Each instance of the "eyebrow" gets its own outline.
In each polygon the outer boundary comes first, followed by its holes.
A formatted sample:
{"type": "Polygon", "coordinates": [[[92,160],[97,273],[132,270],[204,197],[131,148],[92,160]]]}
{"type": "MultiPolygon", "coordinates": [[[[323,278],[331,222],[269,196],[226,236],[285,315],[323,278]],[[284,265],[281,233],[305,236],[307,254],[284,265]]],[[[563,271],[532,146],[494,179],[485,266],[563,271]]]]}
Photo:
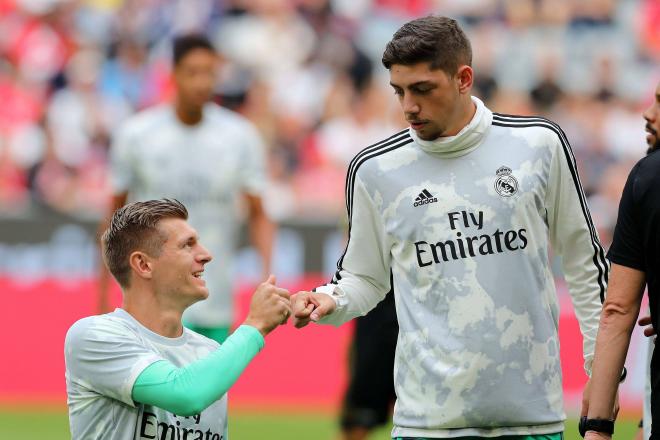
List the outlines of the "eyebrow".
{"type": "MultiPolygon", "coordinates": [[[[424,81],[419,81],[411,84],[407,86],[408,88],[417,87],[423,85],[434,85],[436,84],[429,80],[422,80],[424,81]]],[[[402,88],[404,87],[398,85],[391,82],[389,84],[393,87],[402,88]]]]}
{"type": "Polygon", "coordinates": [[[192,240],[196,241],[198,240],[198,236],[195,234],[191,234],[180,240],[179,243],[181,245],[185,244],[191,241],[192,240]]]}

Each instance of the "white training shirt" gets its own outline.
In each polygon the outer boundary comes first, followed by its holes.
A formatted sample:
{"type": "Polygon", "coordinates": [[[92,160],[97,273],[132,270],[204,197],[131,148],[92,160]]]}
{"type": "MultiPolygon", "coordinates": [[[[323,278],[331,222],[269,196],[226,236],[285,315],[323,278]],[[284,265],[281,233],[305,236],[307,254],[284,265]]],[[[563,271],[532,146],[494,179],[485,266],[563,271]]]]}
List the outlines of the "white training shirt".
{"type": "Polygon", "coordinates": [[[332,283],[316,289],[334,296],[339,308],[321,322],[338,325],[368,312],[388,293],[392,279],[400,328],[395,359],[394,379],[397,396],[392,436],[427,438],[547,434],[563,431],[564,414],[558,332],[559,308],[548,253],[550,245],[562,258],[563,269],[584,339],[585,368],[590,369],[608,269],[579,181],[575,160],[564,134],[556,124],[541,118],[495,115],[474,97],[477,110],[472,120],[458,135],[427,142],[418,138],[413,130],[405,130],[369,147],[356,156],[349,167],[346,192],[349,221],[349,240],[332,283]]]}
{"type": "Polygon", "coordinates": [[[194,126],[185,125],[177,118],[172,105],[159,106],[137,114],[124,124],[114,140],[111,151],[111,183],[115,194],[127,192],[131,201],[166,198],[176,198],[186,206],[189,212],[189,223],[198,231],[201,243],[213,254],[213,260],[206,267],[205,278],[210,294],[209,298],[190,307],[184,315],[184,321],[207,327],[228,326],[232,324],[233,307],[231,278],[233,259],[239,228],[237,205],[239,195],[244,192],[260,196],[265,186],[265,154],[262,141],[256,129],[246,118],[209,102],[205,107],[202,121],[194,126]]]}
{"type": "Polygon", "coordinates": [[[132,400],[132,389],[137,378],[148,366],[157,361],[166,360],[178,367],[183,367],[210,354],[218,348],[218,343],[185,328],[182,335],[177,338],[169,338],[156,334],[142,325],[123,309],[117,309],[112,313],[84,318],[75,323],[68,331],[65,344],[66,380],[72,440],[130,440],[198,438],[217,440],[227,440],[227,394],[197,415],[188,417],[175,415],[155,406],[138,404],[132,400]]]}

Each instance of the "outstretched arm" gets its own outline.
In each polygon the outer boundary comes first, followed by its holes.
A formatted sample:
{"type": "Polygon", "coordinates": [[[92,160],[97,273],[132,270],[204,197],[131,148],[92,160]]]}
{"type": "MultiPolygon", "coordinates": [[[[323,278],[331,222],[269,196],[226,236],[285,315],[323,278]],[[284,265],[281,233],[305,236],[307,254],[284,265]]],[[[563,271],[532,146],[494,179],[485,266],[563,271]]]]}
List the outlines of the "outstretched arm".
{"type": "Polygon", "coordinates": [[[132,390],[132,397],[136,402],[156,406],[178,415],[191,416],[201,412],[224,395],[240,376],[243,371],[264,345],[264,338],[256,328],[243,324],[215,351],[208,356],[185,367],[178,368],[169,361],[164,360],[153,363],[138,376],[132,390]]]}
{"type": "Polygon", "coordinates": [[[132,390],[132,396],[135,401],[156,406],[179,415],[187,416],[198,414],[225,394],[264,345],[264,337],[279,325],[286,322],[291,312],[288,291],[275,286],[275,277],[271,275],[267,281],[261,284],[252,297],[249,314],[244,323],[213,353],[184,367],[178,368],[168,361],[162,360],[154,363],[143,370],[137,378],[132,390]]]}

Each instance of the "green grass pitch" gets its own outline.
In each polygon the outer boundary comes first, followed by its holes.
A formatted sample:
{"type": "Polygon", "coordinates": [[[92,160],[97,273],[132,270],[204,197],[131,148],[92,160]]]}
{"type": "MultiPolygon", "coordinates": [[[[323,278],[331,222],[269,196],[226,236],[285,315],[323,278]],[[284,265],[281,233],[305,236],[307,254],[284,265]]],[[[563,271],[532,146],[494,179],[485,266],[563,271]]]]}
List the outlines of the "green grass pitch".
{"type": "MultiPolygon", "coordinates": [[[[231,440],[256,440],[260,439],[279,440],[301,439],[310,440],[332,440],[337,438],[338,431],[334,415],[326,412],[312,413],[307,412],[293,413],[230,411],[229,433],[231,440]]],[[[63,440],[70,439],[67,416],[65,408],[58,409],[34,407],[22,407],[18,409],[11,409],[4,407],[0,409],[0,438],[7,439],[36,440],[63,440]]],[[[632,440],[637,429],[638,420],[621,419],[617,422],[614,440],[632,440]]],[[[576,419],[570,419],[566,424],[565,440],[579,440],[576,419]]],[[[373,434],[369,440],[389,440],[389,427],[384,427],[373,434]]]]}

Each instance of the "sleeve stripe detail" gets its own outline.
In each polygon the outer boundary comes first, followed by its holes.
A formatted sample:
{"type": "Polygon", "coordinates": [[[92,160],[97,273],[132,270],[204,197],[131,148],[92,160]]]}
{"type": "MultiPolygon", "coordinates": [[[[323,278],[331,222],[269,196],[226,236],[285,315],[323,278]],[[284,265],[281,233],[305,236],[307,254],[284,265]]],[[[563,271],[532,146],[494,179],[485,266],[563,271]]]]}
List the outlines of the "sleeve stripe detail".
{"type": "Polygon", "coordinates": [[[352,226],[352,217],[353,195],[356,172],[362,164],[370,159],[384,154],[399,148],[414,141],[409,134],[408,129],[406,129],[378,143],[372,145],[366,148],[356,155],[349,165],[346,180],[346,205],[348,217],[348,237],[345,249],[337,263],[337,270],[331,282],[332,284],[336,284],[341,278],[340,271],[342,270],[343,260],[347,252],[350,241],[352,226]]]}
{"type": "Polygon", "coordinates": [[[550,129],[559,137],[573,180],[581,206],[583,215],[590,231],[591,239],[594,252],[593,261],[598,270],[598,282],[600,289],[600,295],[601,303],[604,302],[606,288],[608,281],[609,264],[605,258],[605,253],[597,238],[595,227],[591,218],[577,170],[577,166],[576,161],[569,143],[562,129],[556,124],[549,120],[539,117],[526,117],[500,114],[494,112],[493,121],[493,125],[513,128],[544,127],[550,129]]]}

